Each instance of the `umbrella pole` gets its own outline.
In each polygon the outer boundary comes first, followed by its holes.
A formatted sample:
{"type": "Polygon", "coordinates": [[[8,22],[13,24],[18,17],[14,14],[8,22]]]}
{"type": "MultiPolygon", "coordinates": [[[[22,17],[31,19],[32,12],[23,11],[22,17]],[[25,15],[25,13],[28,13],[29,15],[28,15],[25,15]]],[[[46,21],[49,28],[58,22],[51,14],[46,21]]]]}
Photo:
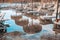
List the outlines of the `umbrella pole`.
{"type": "MultiPolygon", "coordinates": [[[[32,1],[32,12],[33,10],[33,0],[32,1]]],[[[33,24],[33,18],[32,20],[32,26],[33,24]]]]}
{"type": "Polygon", "coordinates": [[[57,0],[57,7],[56,18],[57,22],[58,20],[57,21],[58,18],[58,12],[59,4],[59,0],[57,0]]]}

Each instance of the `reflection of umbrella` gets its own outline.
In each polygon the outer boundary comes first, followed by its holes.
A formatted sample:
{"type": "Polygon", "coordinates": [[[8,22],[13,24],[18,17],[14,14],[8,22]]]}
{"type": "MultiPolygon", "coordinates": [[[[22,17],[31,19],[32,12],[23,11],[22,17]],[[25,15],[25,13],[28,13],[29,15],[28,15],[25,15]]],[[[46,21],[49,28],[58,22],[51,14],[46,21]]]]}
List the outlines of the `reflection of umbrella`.
{"type": "MultiPolygon", "coordinates": [[[[37,24],[33,24],[33,19],[37,19],[35,15],[33,15],[33,11],[32,13],[27,13],[27,17],[28,16],[32,18],[32,24],[31,25],[27,25],[23,26],[23,30],[27,33],[32,34],[40,32],[42,30],[42,26],[39,24],[35,25],[37,24]]],[[[33,10],[33,0],[32,1],[32,12],[33,10]]]]}
{"type": "Polygon", "coordinates": [[[28,13],[24,14],[28,17],[29,17],[33,19],[37,19],[39,17],[37,15],[33,15],[33,11],[32,13],[28,13]]]}
{"type": "Polygon", "coordinates": [[[22,18],[22,16],[20,15],[18,16],[11,16],[11,19],[16,20],[18,20],[22,18]]]}
{"type": "Polygon", "coordinates": [[[22,15],[17,15],[16,13],[16,16],[11,16],[12,19],[15,20],[15,23],[20,26],[23,26],[28,24],[28,18],[27,20],[25,19],[26,20],[22,19],[23,14],[22,12],[22,15]]]}
{"type": "Polygon", "coordinates": [[[28,24],[28,18],[27,20],[23,20],[22,18],[23,14],[22,12],[22,15],[17,15],[16,13],[16,16],[11,16],[12,19],[15,20],[15,23],[20,26],[23,26],[28,24]]]}
{"type": "Polygon", "coordinates": [[[33,7],[34,9],[33,4],[33,0],[32,0],[31,4],[32,3],[31,9],[32,7],[32,10],[27,12],[25,15],[32,18],[33,19],[37,19],[39,17],[35,15],[32,15],[38,12],[33,11],[33,7]]]}
{"type": "Polygon", "coordinates": [[[11,19],[18,21],[18,20],[22,18],[23,14],[22,12],[21,15],[17,15],[21,13],[16,13],[16,15],[12,16],[11,15],[11,19]]]}
{"type": "Polygon", "coordinates": [[[28,19],[26,20],[22,20],[18,21],[20,20],[15,20],[15,23],[20,26],[23,26],[28,25],[29,21],[28,23],[28,19]]]}
{"type": "Polygon", "coordinates": [[[25,25],[23,28],[23,30],[27,33],[32,34],[40,32],[42,30],[42,26],[39,24],[35,25],[37,24],[34,24],[30,25],[25,25]]]}
{"type": "MultiPolygon", "coordinates": [[[[33,13],[29,13],[28,16],[30,14],[31,19],[32,17],[32,25],[25,25],[23,28],[26,33],[32,34],[40,32],[42,30],[42,26],[39,24],[33,24],[33,20],[36,16],[33,15],[33,13]]],[[[32,1],[32,12],[33,10],[33,0],[32,1]]]]}

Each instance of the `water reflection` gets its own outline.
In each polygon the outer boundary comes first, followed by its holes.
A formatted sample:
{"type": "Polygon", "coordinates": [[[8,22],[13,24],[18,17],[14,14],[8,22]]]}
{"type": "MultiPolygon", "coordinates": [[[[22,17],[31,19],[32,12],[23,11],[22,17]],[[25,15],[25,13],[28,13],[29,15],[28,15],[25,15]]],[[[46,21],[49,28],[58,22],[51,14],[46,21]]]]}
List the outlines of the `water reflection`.
{"type": "MultiPolygon", "coordinates": [[[[4,23],[7,23],[11,25],[9,26],[11,27],[7,28],[7,32],[19,31],[24,32],[23,28],[20,26],[16,25],[14,20],[11,19],[11,16],[11,15],[15,15],[16,13],[16,11],[14,10],[1,10],[1,13],[6,13],[5,17],[3,18],[9,18],[11,20],[9,20],[4,23]]],[[[21,37],[27,38],[25,37],[30,38],[39,38],[41,35],[46,34],[53,34],[55,32],[52,31],[53,27],[53,24],[48,24],[50,25],[42,25],[42,31],[38,33],[34,34],[29,34],[25,33],[27,34],[21,37]]]]}

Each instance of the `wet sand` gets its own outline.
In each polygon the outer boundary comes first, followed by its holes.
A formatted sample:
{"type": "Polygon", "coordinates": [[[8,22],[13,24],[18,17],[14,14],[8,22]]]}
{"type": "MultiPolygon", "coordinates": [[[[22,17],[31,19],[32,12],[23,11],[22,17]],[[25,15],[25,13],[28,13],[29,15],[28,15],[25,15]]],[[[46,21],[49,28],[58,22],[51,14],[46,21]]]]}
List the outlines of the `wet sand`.
{"type": "MultiPolygon", "coordinates": [[[[37,37],[35,38],[29,38],[21,37],[22,34],[18,32],[11,32],[13,33],[4,34],[6,35],[1,38],[0,39],[1,40],[60,40],[60,34],[45,34],[38,38],[37,37]]],[[[23,34],[23,36],[24,36],[24,35],[23,34]]]]}

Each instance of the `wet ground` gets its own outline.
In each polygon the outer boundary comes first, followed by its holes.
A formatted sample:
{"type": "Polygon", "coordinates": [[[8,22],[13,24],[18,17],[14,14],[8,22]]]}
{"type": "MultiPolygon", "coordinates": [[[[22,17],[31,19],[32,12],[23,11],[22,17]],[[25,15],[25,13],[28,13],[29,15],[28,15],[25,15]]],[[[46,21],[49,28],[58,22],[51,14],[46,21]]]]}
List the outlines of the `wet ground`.
{"type": "Polygon", "coordinates": [[[44,35],[42,35],[41,37],[35,37],[35,38],[32,38],[32,37],[22,37],[25,36],[25,34],[22,35],[21,33],[16,31],[11,33],[7,33],[7,35],[6,34],[4,36],[0,36],[1,37],[0,40],[60,40],[60,34],[44,34],[44,35]],[[16,33],[18,33],[16,34],[16,33]],[[15,32],[16,32],[16,33],[15,32]]]}
{"type": "MultiPolygon", "coordinates": [[[[7,36],[6,40],[40,40],[41,36],[44,34],[54,34],[53,28],[53,24],[50,24],[46,25],[42,25],[42,31],[38,33],[32,34],[27,34],[27,33],[24,35],[20,36],[17,34],[19,36],[14,36],[14,37],[9,34],[10,35],[7,34],[6,38],[7,36]]],[[[5,23],[10,25],[11,26],[7,28],[7,33],[9,33],[16,31],[25,33],[22,26],[20,26],[16,25],[14,20],[11,19],[11,14],[12,15],[15,15],[16,14],[15,10],[1,10],[2,13],[6,13],[5,17],[3,18],[9,18],[11,20],[6,21],[5,23]]],[[[26,17],[25,16],[25,18],[26,18],[26,17]]],[[[16,33],[17,32],[15,32],[15,33],[16,33]]],[[[2,37],[2,39],[3,39],[3,38],[2,37]]]]}
{"type": "MultiPolygon", "coordinates": [[[[16,25],[14,20],[11,19],[11,16],[11,15],[15,15],[16,14],[15,10],[1,10],[1,13],[6,13],[5,17],[3,18],[9,18],[11,20],[9,20],[4,23],[7,23],[11,26],[7,28],[7,33],[3,34],[0,34],[0,40],[60,40],[60,34],[59,36],[55,36],[53,29],[54,26],[52,25],[54,24],[42,25],[42,31],[38,33],[33,34],[29,34],[25,33],[22,26],[20,26],[16,25]],[[18,31],[18,32],[17,33],[17,31],[18,31]],[[50,36],[51,35],[53,36],[50,36]]],[[[25,16],[25,18],[26,18],[26,17],[25,16]]]]}

